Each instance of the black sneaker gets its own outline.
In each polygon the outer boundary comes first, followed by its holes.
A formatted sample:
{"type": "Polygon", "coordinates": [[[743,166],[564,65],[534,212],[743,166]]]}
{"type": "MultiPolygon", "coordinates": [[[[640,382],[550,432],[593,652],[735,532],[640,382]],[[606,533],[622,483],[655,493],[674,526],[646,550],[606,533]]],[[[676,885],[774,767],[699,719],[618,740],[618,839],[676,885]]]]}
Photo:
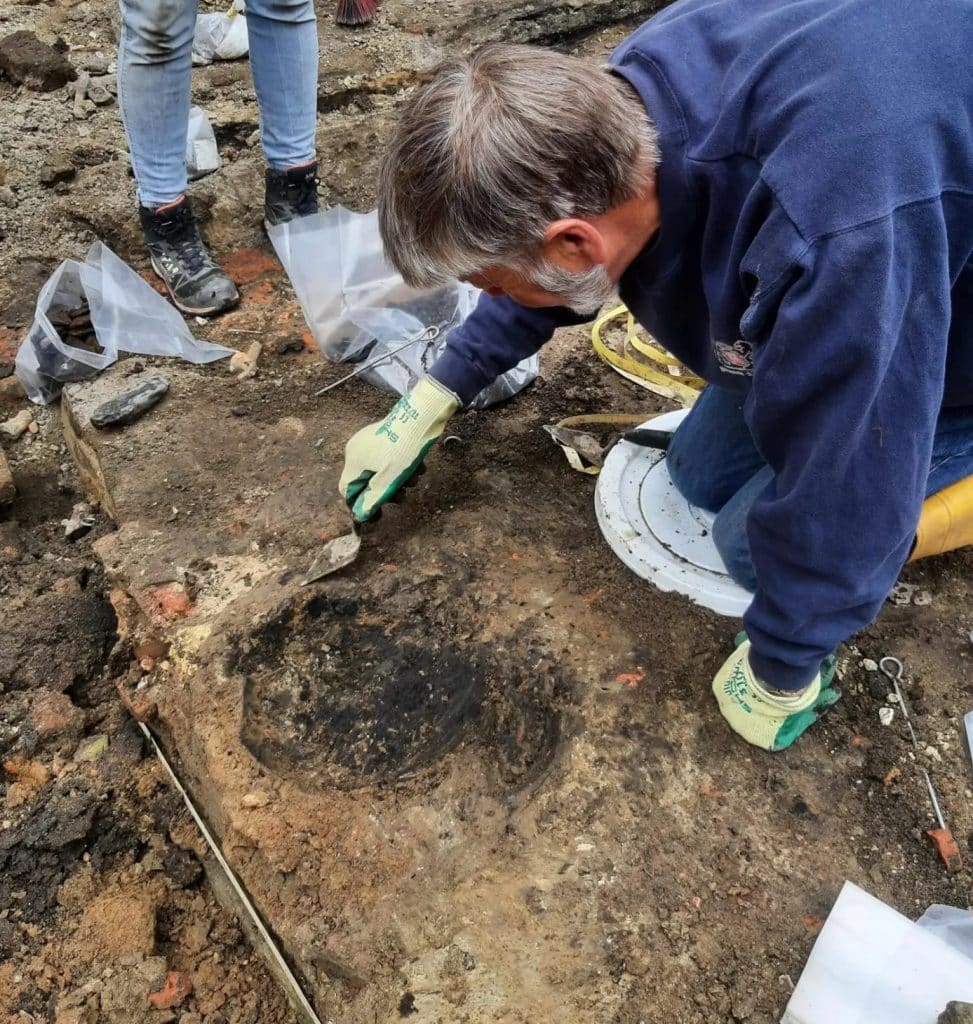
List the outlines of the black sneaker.
{"type": "Polygon", "coordinates": [[[301,217],[309,216],[318,212],[317,186],[319,182],[317,175],[317,162],[308,165],[283,171],[266,170],[265,183],[265,227],[269,227],[301,217]]]}
{"type": "Polygon", "coordinates": [[[239,303],[239,294],[233,282],[213,260],[201,237],[188,201],[185,197],[178,205],[166,207],[159,211],[140,206],[139,217],[154,271],[163,280],[177,308],[186,313],[198,315],[211,315],[225,311],[239,303]]]}

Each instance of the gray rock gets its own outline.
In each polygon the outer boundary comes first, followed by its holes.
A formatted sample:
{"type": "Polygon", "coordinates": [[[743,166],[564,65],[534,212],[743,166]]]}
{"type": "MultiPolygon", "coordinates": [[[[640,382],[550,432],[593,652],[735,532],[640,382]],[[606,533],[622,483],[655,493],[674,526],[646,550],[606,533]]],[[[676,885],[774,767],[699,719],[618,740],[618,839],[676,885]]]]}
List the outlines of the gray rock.
{"type": "Polygon", "coordinates": [[[938,1019],[937,1024],[973,1024],[973,1004],[964,1002],[951,1001],[938,1019]]]}
{"type": "Polygon", "coordinates": [[[90,415],[90,423],[97,428],[126,425],[133,422],[156,404],[168,391],[169,381],[161,375],[154,375],[135,387],[97,406],[90,415]]]}

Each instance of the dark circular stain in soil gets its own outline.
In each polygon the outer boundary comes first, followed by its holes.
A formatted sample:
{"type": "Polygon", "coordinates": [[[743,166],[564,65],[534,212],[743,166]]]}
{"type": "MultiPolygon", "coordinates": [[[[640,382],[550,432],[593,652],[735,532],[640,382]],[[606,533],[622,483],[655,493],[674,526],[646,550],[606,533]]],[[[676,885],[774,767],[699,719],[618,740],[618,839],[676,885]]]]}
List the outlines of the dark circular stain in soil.
{"type": "Polygon", "coordinates": [[[562,731],[559,711],[567,688],[530,646],[518,645],[524,662],[514,667],[483,646],[452,639],[461,633],[460,623],[435,622],[424,615],[421,598],[411,610],[399,604],[394,624],[380,605],[330,593],[277,613],[231,654],[231,669],[244,675],[243,743],[269,769],[296,774],[302,784],[345,788],[398,782],[433,764],[462,743],[485,747],[505,786],[518,789],[534,780],[551,762],[562,731]]]}

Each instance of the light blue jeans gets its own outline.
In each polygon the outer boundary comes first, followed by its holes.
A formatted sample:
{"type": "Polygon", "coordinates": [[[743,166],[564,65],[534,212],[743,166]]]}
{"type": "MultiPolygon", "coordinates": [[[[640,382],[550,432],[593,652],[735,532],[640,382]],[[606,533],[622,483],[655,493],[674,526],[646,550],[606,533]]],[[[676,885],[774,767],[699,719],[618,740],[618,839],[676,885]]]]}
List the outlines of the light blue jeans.
{"type": "MultiPolygon", "coordinates": [[[[121,28],[118,68],[119,98],[141,204],[154,208],[176,201],[187,187],[185,156],[190,104],[191,55],[198,0],[120,0],[121,28]]],[[[315,155],[318,51],[316,22],[312,0],[247,0],[247,22],[252,73],[260,114],[262,146],[271,169],[282,170],[311,162],[315,155]]]]}
{"type": "MultiPolygon", "coordinates": [[[[675,486],[689,502],[716,514],[712,536],[732,578],[747,590],[756,591],[756,579],[751,559],[746,529],[750,507],[773,477],[773,471],[760,456],[743,416],[743,398],[727,389],[711,386],[706,389],[674,434],[667,453],[666,462],[675,486]]],[[[927,497],[960,480],[973,474],[973,408],[943,409],[938,422],[926,492],[927,497]]]]}

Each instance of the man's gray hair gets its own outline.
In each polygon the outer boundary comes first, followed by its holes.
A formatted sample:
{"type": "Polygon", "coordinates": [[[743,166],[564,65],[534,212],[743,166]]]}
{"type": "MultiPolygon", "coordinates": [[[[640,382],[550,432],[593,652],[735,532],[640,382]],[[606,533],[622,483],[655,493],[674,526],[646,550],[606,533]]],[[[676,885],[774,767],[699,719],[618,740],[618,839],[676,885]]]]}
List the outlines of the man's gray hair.
{"type": "Polygon", "coordinates": [[[411,286],[428,286],[452,277],[463,278],[496,266],[509,266],[528,274],[539,267],[539,251],[548,225],[561,218],[597,216],[641,194],[650,183],[659,159],[658,138],[643,104],[630,85],[606,67],[598,67],[578,58],[531,46],[489,44],[466,58],[446,62],[408,103],[386,151],[380,176],[379,221],[388,259],[411,286]]]}

